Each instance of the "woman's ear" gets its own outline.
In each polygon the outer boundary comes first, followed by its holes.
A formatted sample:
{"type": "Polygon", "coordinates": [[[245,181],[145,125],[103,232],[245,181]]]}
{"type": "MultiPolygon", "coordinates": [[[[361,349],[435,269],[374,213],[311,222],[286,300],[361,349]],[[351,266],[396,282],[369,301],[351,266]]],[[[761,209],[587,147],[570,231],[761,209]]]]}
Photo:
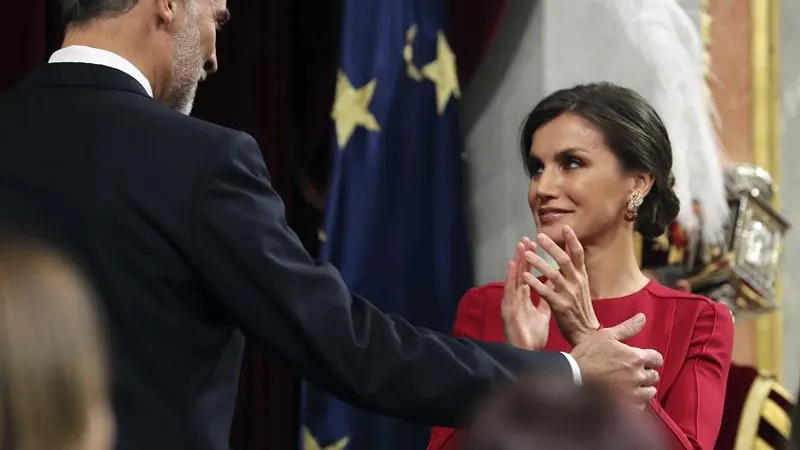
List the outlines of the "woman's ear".
{"type": "Polygon", "coordinates": [[[652,187],[655,180],[653,174],[649,173],[638,173],[633,175],[633,189],[640,193],[642,197],[646,197],[650,191],[652,187]]]}

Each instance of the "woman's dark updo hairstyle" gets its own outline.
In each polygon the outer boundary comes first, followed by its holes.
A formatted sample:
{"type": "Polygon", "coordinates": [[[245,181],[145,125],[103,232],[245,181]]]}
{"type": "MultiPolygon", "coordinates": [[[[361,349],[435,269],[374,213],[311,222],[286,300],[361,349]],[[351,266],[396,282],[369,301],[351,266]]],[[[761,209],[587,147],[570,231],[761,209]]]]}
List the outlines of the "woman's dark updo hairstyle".
{"type": "Polygon", "coordinates": [[[602,131],[606,144],[614,154],[625,172],[637,171],[651,173],[654,178],[653,186],[639,208],[635,229],[645,237],[654,238],[663,234],[666,228],[676,217],[680,207],[678,199],[673,190],[674,180],[672,173],[672,151],[667,131],[661,119],[653,107],[635,91],[606,82],[579,85],[554,92],[545,98],[529,113],[522,126],[520,149],[527,174],[531,176],[532,161],[530,152],[534,134],[539,128],[564,113],[572,112],[591,122],[602,131]]]}

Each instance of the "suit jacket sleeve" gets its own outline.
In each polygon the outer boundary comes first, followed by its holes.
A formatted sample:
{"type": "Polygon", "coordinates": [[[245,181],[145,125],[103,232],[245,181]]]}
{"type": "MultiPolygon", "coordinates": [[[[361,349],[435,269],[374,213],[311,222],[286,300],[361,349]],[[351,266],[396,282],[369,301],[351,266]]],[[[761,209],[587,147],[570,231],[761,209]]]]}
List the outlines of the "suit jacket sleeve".
{"type": "Polygon", "coordinates": [[[723,304],[711,303],[702,311],[697,319],[686,359],[663,406],[654,401],[649,404],[669,431],[668,436],[672,442],[671,448],[680,449],[697,449],[710,450],[714,448],[722,419],[727,379],[733,348],[733,321],[729,310],[723,304]]]}
{"type": "MultiPolygon", "coordinates": [[[[485,324],[485,304],[478,288],[471,288],[462,298],[459,303],[453,328],[453,336],[464,338],[483,340],[485,337],[482,332],[485,324]]],[[[461,448],[461,442],[464,437],[464,431],[447,427],[432,427],[431,435],[427,450],[456,450],[461,448]]]]}
{"type": "Polygon", "coordinates": [[[286,222],[283,202],[270,185],[269,176],[256,143],[249,135],[241,133],[224,149],[219,149],[207,164],[206,173],[198,186],[192,235],[194,244],[192,256],[205,289],[222,305],[241,329],[287,363],[302,376],[318,384],[343,400],[365,409],[427,424],[457,425],[476,399],[496,381],[513,377],[513,373],[534,365],[555,364],[568,375],[571,369],[564,357],[558,353],[526,352],[498,345],[455,339],[413,326],[401,318],[384,315],[366,300],[350,294],[339,274],[332,266],[312,260],[286,222]]]}

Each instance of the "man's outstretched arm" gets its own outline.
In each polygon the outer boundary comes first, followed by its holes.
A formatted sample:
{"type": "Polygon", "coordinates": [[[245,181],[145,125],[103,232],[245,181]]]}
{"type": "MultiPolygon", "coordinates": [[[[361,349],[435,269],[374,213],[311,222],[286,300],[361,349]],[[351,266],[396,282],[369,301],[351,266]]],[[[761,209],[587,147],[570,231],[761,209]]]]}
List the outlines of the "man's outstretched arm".
{"type": "Polygon", "coordinates": [[[496,382],[512,378],[515,373],[537,366],[552,365],[566,377],[574,377],[566,356],[559,353],[523,351],[505,346],[457,339],[413,326],[401,318],[385,315],[367,301],[350,293],[335,268],[312,260],[286,222],[283,202],[270,185],[268,173],[255,141],[247,134],[240,134],[227,149],[223,149],[208,163],[206,175],[198,187],[193,235],[193,257],[204,283],[249,337],[257,339],[304,377],[328,390],[345,401],[369,410],[431,425],[457,426],[476,400],[496,382]]]}

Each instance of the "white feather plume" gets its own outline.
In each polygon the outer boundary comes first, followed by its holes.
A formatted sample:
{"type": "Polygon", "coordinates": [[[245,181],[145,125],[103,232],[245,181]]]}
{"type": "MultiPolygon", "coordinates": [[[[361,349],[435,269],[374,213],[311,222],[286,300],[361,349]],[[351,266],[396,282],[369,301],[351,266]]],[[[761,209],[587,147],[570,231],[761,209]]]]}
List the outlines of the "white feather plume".
{"type": "Polygon", "coordinates": [[[653,104],[664,121],[672,143],[675,190],[681,204],[678,220],[687,229],[694,231],[700,226],[703,237],[708,241],[716,241],[720,238],[729,214],[725,191],[721,144],[712,121],[715,110],[712,100],[707,98],[705,88],[702,42],[696,25],[676,0],[599,0],[605,5],[612,7],[617,14],[627,36],[640,50],[643,57],[654,68],[657,75],[657,90],[653,104]],[[702,207],[701,220],[697,220],[692,207],[692,200],[699,201],[702,207]]]}

